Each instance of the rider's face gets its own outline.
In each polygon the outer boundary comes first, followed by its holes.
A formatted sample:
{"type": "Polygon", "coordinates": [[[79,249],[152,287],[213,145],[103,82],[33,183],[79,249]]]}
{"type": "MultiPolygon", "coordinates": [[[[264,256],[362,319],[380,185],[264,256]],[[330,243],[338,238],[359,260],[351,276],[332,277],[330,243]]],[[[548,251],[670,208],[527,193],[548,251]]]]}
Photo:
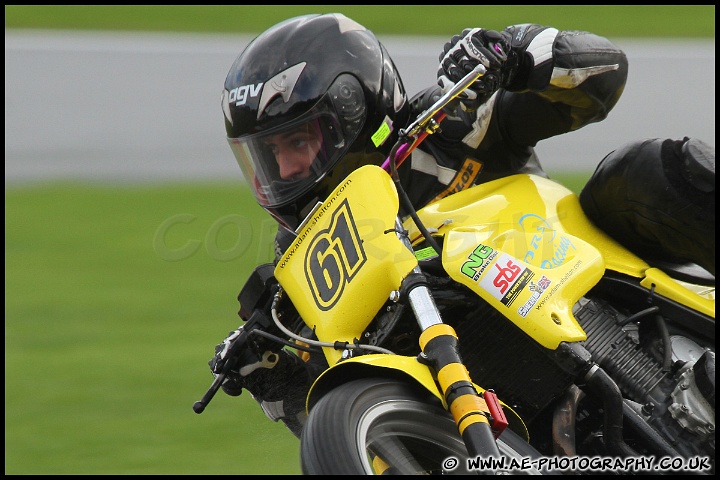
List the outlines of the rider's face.
{"type": "Polygon", "coordinates": [[[296,180],[305,178],[309,176],[311,166],[320,149],[322,141],[320,133],[311,121],[288,132],[270,136],[265,139],[265,144],[272,150],[279,168],[280,177],[284,180],[296,180]]]}

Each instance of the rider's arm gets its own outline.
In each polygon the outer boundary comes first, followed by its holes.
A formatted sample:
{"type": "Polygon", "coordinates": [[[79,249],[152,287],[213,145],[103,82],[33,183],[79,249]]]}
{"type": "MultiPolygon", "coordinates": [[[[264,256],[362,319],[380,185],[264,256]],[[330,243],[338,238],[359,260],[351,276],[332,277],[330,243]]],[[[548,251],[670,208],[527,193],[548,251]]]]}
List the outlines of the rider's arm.
{"type": "Polygon", "coordinates": [[[522,145],[533,145],[539,140],[578,129],[586,125],[605,119],[620,97],[627,79],[628,63],[625,53],[607,39],[591,33],[578,31],[562,31],[537,25],[521,25],[505,28],[512,36],[511,44],[521,58],[519,71],[507,89],[499,91],[494,113],[497,117],[499,131],[513,142],[522,145]]]}
{"type": "MultiPolygon", "coordinates": [[[[444,139],[434,138],[431,142],[463,142],[466,152],[492,150],[498,142],[519,147],[534,146],[540,140],[578,129],[588,124],[603,120],[619,99],[627,80],[628,64],[625,53],[605,38],[588,32],[564,31],[533,24],[510,26],[504,30],[518,61],[516,71],[509,84],[500,89],[475,111],[467,112],[457,109],[457,116],[449,116],[444,125],[444,139]]],[[[424,92],[420,96],[424,102],[431,102],[440,92],[436,87],[432,93],[424,92]]]]}

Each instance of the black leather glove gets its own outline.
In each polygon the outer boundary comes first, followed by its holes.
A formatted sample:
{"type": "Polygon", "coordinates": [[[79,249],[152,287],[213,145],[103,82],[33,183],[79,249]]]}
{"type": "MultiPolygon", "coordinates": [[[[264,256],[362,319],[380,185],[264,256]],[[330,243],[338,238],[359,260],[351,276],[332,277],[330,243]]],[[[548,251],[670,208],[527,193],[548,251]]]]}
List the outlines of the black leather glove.
{"type": "Polygon", "coordinates": [[[259,403],[267,417],[274,421],[281,420],[299,439],[306,416],[305,411],[306,395],[313,381],[328,366],[322,355],[317,356],[321,363],[314,361],[305,362],[292,352],[282,349],[277,352],[266,351],[261,355],[255,354],[245,340],[245,333],[242,326],[229,334],[225,341],[215,347],[215,356],[208,362],[214,377],[225,370],[226,376],[221,387],[225,393],[231,396],[239,396],[244,389],[249,391],[253,398],[259,403]]]}
{"type": "Polygon", "coordinates": [[[500,32],[478,28],[464,30],[460,35],[453,36],[450,42],[446,43],[440,57],[440,65],[437,73],[438,83],[444,94],[480,63],[487,69],[485,74],[468,88],[459,98],[462,109],[470,113],[488,100],[497,89],[506,86],[511,82],[517,62],[516,54],[510,48],[510,34],[506,32],[500,32]]]}
{"type": "Polygon", "coordinates": [[[265,377],[265,374],[253,374],[257,371],[267,372],[277,365],[279,358],[278,354],[267,350],[261,355],[256,354],[247,343],[240,345],[235,342],[244,342],[244,333],[242,325],[237,330],[231,331],[223,342],[215,346],[215,355],[208,363],[214,377],[227,369],[225,380],[221,386],[224,392],[231,396],[239,396],[244,388],[254,393],[257,377],[265,377]]]}

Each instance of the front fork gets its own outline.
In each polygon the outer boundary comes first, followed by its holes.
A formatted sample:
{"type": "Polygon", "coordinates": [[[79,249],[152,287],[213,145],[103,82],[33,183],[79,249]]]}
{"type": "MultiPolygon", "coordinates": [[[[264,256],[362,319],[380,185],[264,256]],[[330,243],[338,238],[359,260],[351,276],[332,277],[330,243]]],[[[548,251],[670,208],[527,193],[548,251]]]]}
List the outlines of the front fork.
{"type": "MultiPolygon", "coordinates": [[[[459,354],[457,335],[451,326],[444,324],[430,291],[427,286],[424,274],[417,265],[403,281],[400,295],[406,295],[421,330],[420,342],[421,352],[417,360],[431,368],[434,378],[458,427],[459,432],[471,457],[499,457],[500,454],[495,440],[508,424],[496,396],[490,390],[479,395],[459,354]]],[[[398,219],[396,232],[401,241],[412,251],[412,247],[398,219]]]]}
{"type": "Polygon", "coordinates": [[[496,395],[488,389],[480,395],[475,388],[467,370],[458,354],[457,335],[450,325],[438,324],[429,328],[422,333],[420,340],[422,352],[419,361],[431,367],[448,409],[454,419],[471,455],[484,457],[499,456],[495,441],[509,424],[496,395]]]}

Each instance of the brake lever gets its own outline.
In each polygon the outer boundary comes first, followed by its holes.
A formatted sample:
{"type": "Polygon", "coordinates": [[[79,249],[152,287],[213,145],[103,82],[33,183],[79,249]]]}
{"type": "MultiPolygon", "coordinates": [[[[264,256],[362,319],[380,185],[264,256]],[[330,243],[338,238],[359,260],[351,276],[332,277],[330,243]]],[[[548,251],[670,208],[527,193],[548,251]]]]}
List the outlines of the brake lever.
{"type": "Polygon", "coordinates": [[[219,373],[215,378],[209,389],[207,391],[203,396],[201,400],[197,401],[193,404],[193,411],[197,414],[202,413],[206,407],[210,402],[213,398],[225,380],[227,374],[223,373],[219,373]]]}
{"type": "Polygon", "coordinates": [[[224,382],[228,374],[237,363],[238,355],[238,351],[242,345],[246,343],[249,333],[248,325],[247,323],[238,336],[232,342],[228,350],[227,359],[220,373],[217,374],[213,382],[201,399],[193,404],[194,413],[201,414],[213,398],[224,382]]]}

